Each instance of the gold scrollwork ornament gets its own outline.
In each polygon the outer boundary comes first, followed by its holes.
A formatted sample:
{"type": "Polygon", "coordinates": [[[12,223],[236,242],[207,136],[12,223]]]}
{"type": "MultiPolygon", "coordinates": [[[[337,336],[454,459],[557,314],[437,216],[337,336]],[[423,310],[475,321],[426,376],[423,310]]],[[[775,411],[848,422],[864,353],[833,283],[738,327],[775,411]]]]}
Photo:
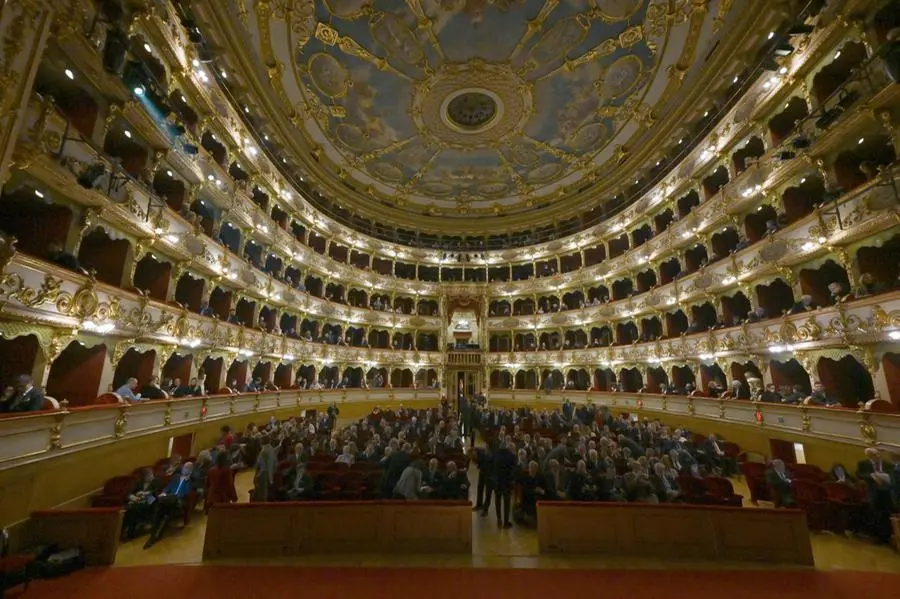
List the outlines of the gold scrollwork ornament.
{"type": "Polygon", "coordinates": [[[128,416],[127,413],[128,408],[128,404],[125,404],[119,408],[119,413],[114,423],[114,438],[117,440],[123,438],[127,431],[128,416]]]}

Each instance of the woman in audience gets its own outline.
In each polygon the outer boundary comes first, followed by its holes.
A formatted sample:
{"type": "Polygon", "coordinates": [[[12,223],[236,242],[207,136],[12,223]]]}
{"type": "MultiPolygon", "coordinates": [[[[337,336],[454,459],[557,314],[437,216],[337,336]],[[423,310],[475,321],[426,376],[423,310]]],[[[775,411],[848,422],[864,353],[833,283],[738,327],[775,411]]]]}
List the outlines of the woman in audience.
{"type": "Polygon", "coordinates": [[[204,491],[205,499],[204,512],[208,513],[210,507],[216,504],[237,502],[237,496],[234,481],[234,471],[229,465],[228,455],[221,451],[216,457],[215,464],[206,475],[204,491]]]}

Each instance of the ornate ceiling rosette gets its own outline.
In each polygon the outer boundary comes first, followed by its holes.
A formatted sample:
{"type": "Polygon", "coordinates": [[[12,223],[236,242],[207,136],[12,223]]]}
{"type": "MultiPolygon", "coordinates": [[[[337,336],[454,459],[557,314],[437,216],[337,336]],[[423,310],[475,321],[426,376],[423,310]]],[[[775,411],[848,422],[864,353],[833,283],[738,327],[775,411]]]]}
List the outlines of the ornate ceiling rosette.
{"type": "Polygon", "coordinates": [[[517,216],[520,224],[572,215],[572,209],[585,207],[586,189],[595,203],[632,176],[637,164],[625,163],[672,136],[687,99],[703,92],[693,84],[710,74],[702,62],[752,4],[747,0],[255,0],[227,0],[209,9],[219,16],[205,20],[220,27],[211,36],[242,56],[233,64],[255,65],[268,85],[250,86],[256,94],[270,92],[263,106],[281,106],[280,118],[296,133],[283,140],[321,192],[359,214],[397,225],[455,233],[484,231],[510,222],[482,216],[517,216]],[[230,18],[230,30],[221,27],[223,15],[230,18]]]}

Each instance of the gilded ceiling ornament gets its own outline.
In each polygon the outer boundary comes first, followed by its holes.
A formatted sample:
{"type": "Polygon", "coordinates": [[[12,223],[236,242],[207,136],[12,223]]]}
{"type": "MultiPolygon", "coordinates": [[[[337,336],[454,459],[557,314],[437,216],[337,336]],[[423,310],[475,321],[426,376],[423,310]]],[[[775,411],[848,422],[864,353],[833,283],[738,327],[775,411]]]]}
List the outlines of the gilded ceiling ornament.
{"type": "Polygon", "coordinates": [[[338,42],[339,34],[336,29],[322,22],[316,24],[315,35],[316,39],[329,46],[333,46],[338,42]]]}
{"type": "Polygon", "coordinates": [[[424,53],[416,36],[399,17],[391,13],[381,13],[369,22],[372,35],[391,57],[395,58],[407,65],[417,65],[424,57],[424,53]]]}
{"type": "Polygon", "coordinates": [[[620,48],[615,39],[610,38],[604,41],[582,55],[575,59],[564,61],[563,68],[569,72],[583,65],[594,62],[599,59],[610,55],[614,53],[620,48]]]}
{"type": "Polygon", "coordinates": [[[348,20],[355,19],[368,13],[371,9],[372,0],[323,0],[326,10],[335,16],[348,20]]]}

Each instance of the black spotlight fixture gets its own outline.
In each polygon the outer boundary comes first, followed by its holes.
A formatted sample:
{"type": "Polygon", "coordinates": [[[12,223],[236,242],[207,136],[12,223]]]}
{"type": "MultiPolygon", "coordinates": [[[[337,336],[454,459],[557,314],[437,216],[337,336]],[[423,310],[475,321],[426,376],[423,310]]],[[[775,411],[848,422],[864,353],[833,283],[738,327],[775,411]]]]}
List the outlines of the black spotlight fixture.
{"type": "Polygon", "coordinates": [[[811,141],[806,136],[801,136],[792,141],[791,145],[795,149],[801,150],[810,147],[811,141]]]}
{"type": "Polygon", "coordinates": [[[814,27],[803,23],[800,23],[795,25],[788,30],[788,36],[795,36],[806,35],[810,34],[814,31],[814,27]]]}
{"type": "Polygon", "coordinates": [[[786,42],[779,42],[776,46],[773,53],[777,56],[781,56],[783,57],[791,55],[795,49],[792,45],[786,42]]]}
{"type": "Polygon", "coordinates": [[[777,158],[780,160],[785,161],[792,159],[796,157],[796,153],[789,151],[782,151],[777,154],[777,158]]]}
{"type": "Polygon", "coordinates": [[[772,57],[769,57],[764,60],[762,64],[762,68],[767,71],[774,72],[778,72],[781,67],[772,57]]]}

